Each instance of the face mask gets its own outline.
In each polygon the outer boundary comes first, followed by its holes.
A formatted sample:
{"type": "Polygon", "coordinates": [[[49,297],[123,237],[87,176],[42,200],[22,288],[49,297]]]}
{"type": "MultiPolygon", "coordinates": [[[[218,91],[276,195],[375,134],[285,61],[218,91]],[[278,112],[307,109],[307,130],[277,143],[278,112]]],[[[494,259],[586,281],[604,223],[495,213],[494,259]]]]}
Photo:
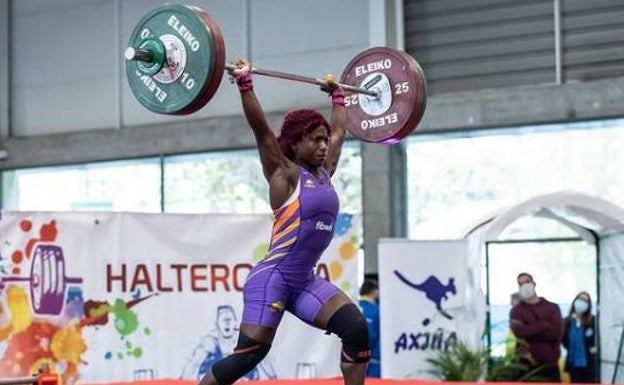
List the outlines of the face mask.
{"type": "Polygon", "coordinates": [[[534,286],[536,286],[532,283],[528,282],[521,285],[519,289],[519,293],[521,298],[523,299],[527,299],[532,298],[535,294],[534,286]]]}
{"type": "Polygon", "coordinates": [[[589,308],[589,306],[588,302],[584,300],[579,298],[574,301],[573,306],[576,313],[582,314],[586,312],[589,308]]]}

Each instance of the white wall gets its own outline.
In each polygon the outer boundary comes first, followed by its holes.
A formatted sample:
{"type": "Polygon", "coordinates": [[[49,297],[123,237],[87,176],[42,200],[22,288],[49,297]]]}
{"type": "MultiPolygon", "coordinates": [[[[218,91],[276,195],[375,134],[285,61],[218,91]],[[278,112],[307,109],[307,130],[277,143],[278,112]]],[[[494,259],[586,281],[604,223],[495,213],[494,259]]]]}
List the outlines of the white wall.
{"type": "Polygon", "coordinates": [[[8,102],[9,78],[8,68],[9,58],[9,48],[8,41],[9,37],[8,16],[8,0],[0,0],[0,138],[6,137],[8,136],[9,118],[8,102]]]}
{"type": "Polygon", "coordinates": [[[116,35],[114,17],[115,1],[80,0],[40,1],[12,1],[10,21],[11,29],[11,56],[10,60],[12,123],[13,134],[17,136],[76,130],[81,127],[90,128],[111,127],[115,121],[115,70],[114,51],[116,35]]]}

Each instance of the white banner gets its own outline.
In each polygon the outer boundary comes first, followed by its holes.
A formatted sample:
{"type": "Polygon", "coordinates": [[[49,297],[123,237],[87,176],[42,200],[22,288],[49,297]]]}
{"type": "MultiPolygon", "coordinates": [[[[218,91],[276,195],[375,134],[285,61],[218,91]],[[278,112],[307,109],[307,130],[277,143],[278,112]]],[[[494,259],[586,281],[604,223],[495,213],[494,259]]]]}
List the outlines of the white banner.
{"type": "Polygon", "coordinates": [[[426,379],[434,378],[426,372],[429,368],[426,358],[433,357],[433,353],[448,349],[460,339],[464,330],[462,315],[464,303],[464,293],[466,268],[465,259],[466,248],[464,241],[414,241],[389,239],[380,241],[379,246],[378,258],[380,289],[380,316],[382,376],[386,378],[405,379],[409,378],[426,379]]]}
{"type": "MultiPolygon", "coordinates": [[[[267,215],[197,215],[98,213],[4,213],[0,220],[0,306],[0,377],[21,376],[32,373],[46,361],[70,383],[79,378],[81,382],[99,382],[157,378],[197,378],[219,358],[231,352],[236,342],[242,307],[242,287],[251,268],[266,252],[273,219],[267,215]]],[[[286,314],[279,329],[271,351],[263,363],[249,375],[248,379],[330,377],[339,375],[340,342],[286,314]]],[[[357,296],[358,259],[361,227],[358,217],[341,214],[337,222],[334,239],[317,267],[317,274],[328,278],[353,298],[357,296]]]]}

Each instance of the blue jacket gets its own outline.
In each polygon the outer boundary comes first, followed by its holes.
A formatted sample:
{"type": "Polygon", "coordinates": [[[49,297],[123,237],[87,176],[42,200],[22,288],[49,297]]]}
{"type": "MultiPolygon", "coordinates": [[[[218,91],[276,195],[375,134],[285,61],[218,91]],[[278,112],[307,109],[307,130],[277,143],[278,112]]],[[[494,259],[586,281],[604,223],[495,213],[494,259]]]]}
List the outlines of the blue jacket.
{"type": "Polygon", "coordinates": [[[358,304],[367,322],[368,327],[369,341],[371,352],[371,359],[378,362],[380,359],[380,334],[379,311],[379,305],[364,299],[359,299],[358,304]]]}
{"type": "MultiPolygon", "coordinates": [[[[592,316],[588,326],[582,326],[584,350],[587,365],[584,369],[590,378],[594,379],[594,382],[599,382],[597,375],[598,360],[597,359],[596,336],[597,331],[596,326],[595,317],[592,316]]],[[[563,345],[568,351],[565,368],[567,372],[574,368],[574,365],[572,361],[572,355],[569,351],[572,345],[570,339],[571,335],[570,331],[572,326],[576,321],[576,319],[570,316],[564,320],[565,332],[562,342],[563,345]]]]}

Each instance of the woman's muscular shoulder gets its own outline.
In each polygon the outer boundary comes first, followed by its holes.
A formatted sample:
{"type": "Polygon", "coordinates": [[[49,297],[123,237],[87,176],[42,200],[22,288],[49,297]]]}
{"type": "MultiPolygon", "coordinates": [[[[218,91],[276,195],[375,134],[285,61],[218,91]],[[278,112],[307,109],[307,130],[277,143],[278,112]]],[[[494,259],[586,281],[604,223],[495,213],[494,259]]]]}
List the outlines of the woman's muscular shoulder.
{"type": "Polygon", "coordinates": [[[298,167],[293,162],[291,167],[291,165],[277,169],[270,178],[269,185],[270,204],[273,209],[278,208],[286,202],[296,189],[299,177],[298,167]]]}

